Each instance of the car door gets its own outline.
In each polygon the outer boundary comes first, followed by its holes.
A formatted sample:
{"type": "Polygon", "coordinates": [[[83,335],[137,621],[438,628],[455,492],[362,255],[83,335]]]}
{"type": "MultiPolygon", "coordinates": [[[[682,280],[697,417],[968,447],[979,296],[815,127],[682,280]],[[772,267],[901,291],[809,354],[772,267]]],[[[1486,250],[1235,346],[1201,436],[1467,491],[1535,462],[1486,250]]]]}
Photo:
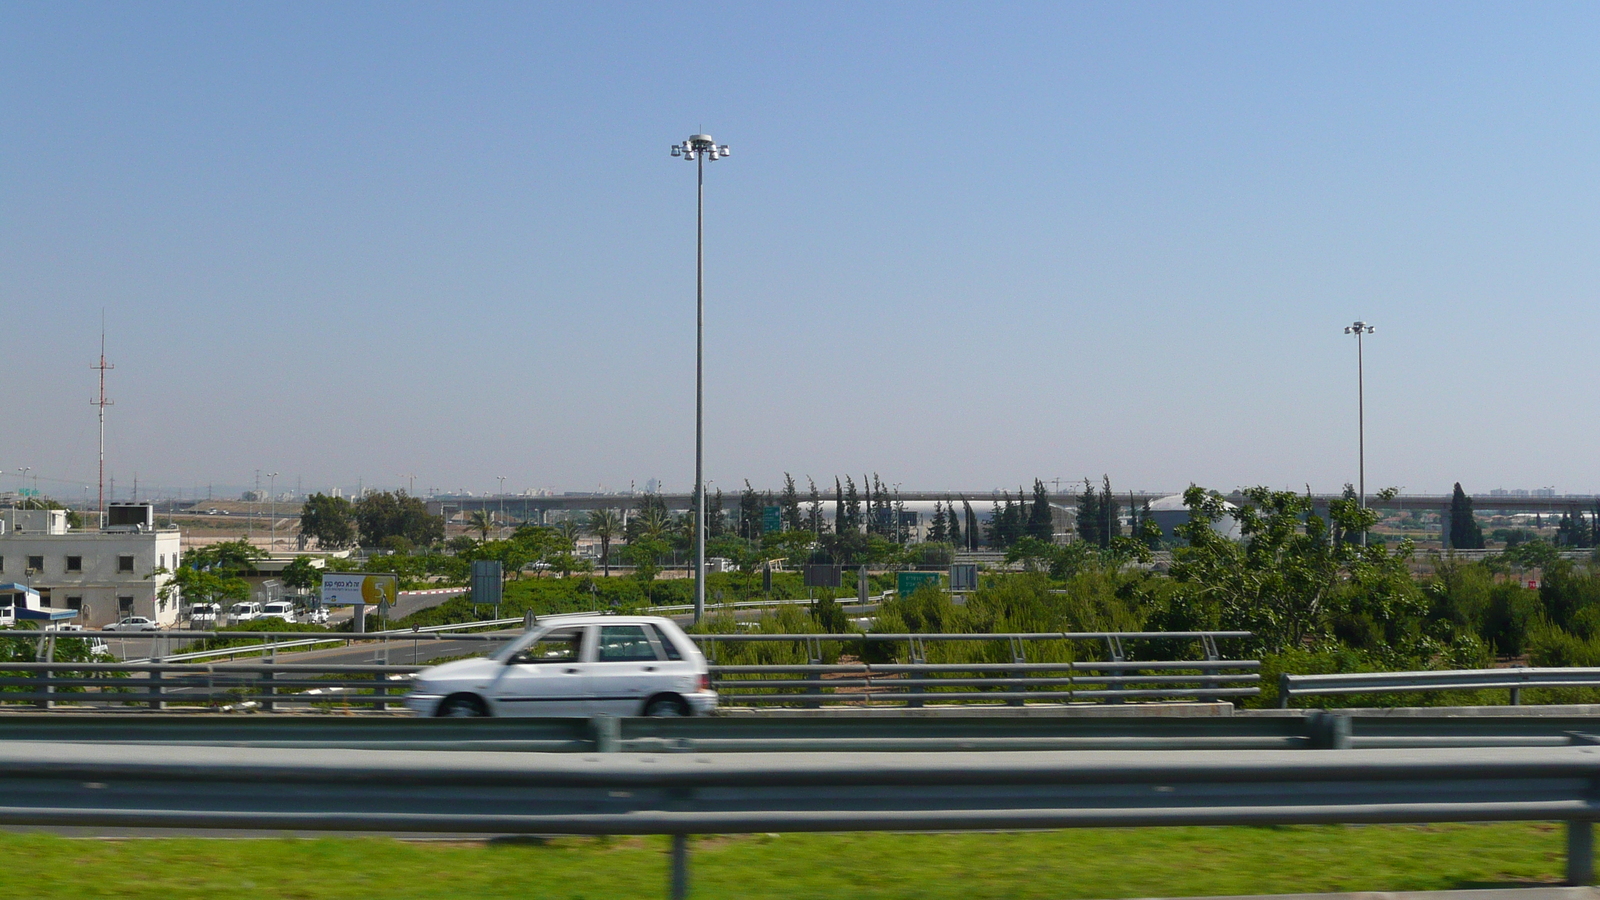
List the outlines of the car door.
{"type": "Polygon", "coordinates": [[[552,629],[506,660],[503,671],[491,687],[488,698],[494,714],[501,716],[571,716],[584,715],[588,662],[591,625],[552,629]]]}
{"type": "Polygon", "coordinates": [[[622,716],[640,716],[645,701],[662,685],[661,661],[654,643],[642,625],[599,625],[595,661],[589,671],[590,706],[595,714],[622,716]]]}

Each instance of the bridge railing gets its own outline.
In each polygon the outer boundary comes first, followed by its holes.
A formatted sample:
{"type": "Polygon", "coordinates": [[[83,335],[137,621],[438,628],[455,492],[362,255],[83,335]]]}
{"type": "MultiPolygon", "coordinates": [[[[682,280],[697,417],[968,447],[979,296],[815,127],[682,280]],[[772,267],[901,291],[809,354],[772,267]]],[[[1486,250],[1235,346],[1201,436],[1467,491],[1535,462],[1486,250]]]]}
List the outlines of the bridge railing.
{"type": "Polygon", "coordinates": [[[1390,672],[1304,675],[1281,674],[1279,685],[1279,708],[1285,708],[1294,697],[1410,692],[1508,690],[1511,705],[1521,704],[1521,690],[1529,688],[1600,688],[1600,668],[1544,668],[1524,667],[1474,670],[1390,672]]]}

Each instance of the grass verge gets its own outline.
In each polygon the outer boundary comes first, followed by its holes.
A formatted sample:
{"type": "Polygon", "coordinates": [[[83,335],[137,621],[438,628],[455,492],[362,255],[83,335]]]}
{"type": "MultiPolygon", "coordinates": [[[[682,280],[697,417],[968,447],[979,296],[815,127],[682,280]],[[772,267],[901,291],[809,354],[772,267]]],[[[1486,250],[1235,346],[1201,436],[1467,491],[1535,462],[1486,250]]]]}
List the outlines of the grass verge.
{"type": "MultiPolygon", "coordinates": [[[[1564,866],[1564,827],[1549,822],[1429,826],[1340,826],[1241,828],[1103,829],[1032,833],[773,835],[710,836],[693,839],[691,854],[691,896],[697,899],[820,898],[952,900],[1166,897],[1295,892],[1458,889],[1559,883],[1564,866]]],[[[36,834],[0,834],[0,897],[199,898],[262,896],[303,900],[481,898],[590,900],[665,897],[668,838],[563,838],[531,843],[412,843],[373,838],[233,840],[174,838],[95,841],[36,834]]]]}

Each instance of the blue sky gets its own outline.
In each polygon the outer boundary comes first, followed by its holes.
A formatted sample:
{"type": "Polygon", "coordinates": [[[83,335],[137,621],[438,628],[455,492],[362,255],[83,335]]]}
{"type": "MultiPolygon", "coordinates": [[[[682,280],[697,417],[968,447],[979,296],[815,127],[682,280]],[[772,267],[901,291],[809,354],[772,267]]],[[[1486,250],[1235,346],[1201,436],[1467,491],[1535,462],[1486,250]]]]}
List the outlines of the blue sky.
{"type": "Polygon", "coordinates": [[[120,486],[247,485],[258,468],[307,486],[415,483],[426,489],[620,489],[653,477],[680,491],[692,481],[694,176],[667,148],[702,127],[734,150],[707,171],[707,475],[719,488],[872,470],[909,488],[973,490],[1106,473],[1123,489],[1264,484],[1334,490],[1355,476],[1355,346],[1340,330],[1357,317],[1379,326],[1367,345],[1368,484],[1426,491],[1542,486],[1600,492],[1592,348],[1600,328],[1599,10],[1584,4],[618,4],[9,4],[0,5],[0,289],[11,351],[1,361],[8,426],[0,468],[32,467],[44,487],[70,499],[94,479],[94,362],[102,306],[112,331],[108,463],[120,486]]]}

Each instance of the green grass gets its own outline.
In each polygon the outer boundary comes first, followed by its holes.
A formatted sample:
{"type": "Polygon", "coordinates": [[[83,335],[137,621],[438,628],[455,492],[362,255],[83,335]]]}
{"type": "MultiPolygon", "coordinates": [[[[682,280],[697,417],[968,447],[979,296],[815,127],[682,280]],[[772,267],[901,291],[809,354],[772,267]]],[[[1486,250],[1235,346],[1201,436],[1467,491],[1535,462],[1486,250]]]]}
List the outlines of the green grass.
{"type": "MultiPolygon", "coordinates": [[[[988,898],[1108,898],[1334,891],[1420,890],[1559,883],[1564,865],[1564,828],[1546,823],[1427,826],[1337,826],[1248,828],[1108,829],[1002,834],[882,834],[713,836],[693,839],[691,855],[692,896],[695,900],[781,898],[984,900],[988,898]]],[[[445,844],[357,838],[83,840],[36,834],[0,834],[0,896],[99,898],[213,898],[221,896],[419,900],[426,898],[663,898],[667,879],[666,838],[563,838],[540,844],[445,844]]]]}

